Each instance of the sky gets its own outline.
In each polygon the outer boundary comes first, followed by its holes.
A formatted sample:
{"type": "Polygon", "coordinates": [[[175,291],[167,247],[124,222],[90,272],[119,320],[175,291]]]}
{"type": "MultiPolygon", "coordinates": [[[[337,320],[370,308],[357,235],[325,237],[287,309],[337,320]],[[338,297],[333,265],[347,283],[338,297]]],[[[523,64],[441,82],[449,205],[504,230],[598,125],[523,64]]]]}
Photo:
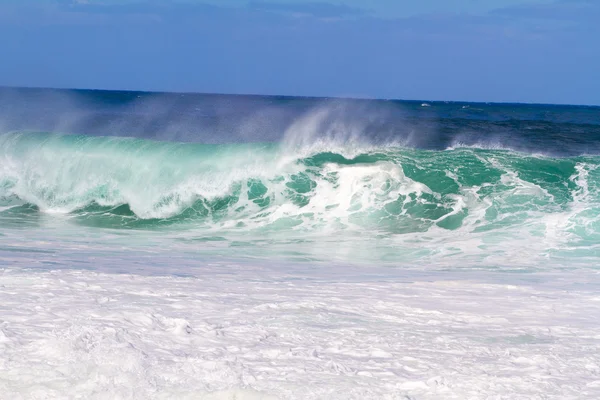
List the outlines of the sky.
{"type": "Polygon", "coordinates": [[[470,101],[557,103],[600,105],[600,0],[336,0],[329,2],[290,0],[249,1],[240,0],[0,0],[0,85],[46,87],[291,95],[470,101]]]}

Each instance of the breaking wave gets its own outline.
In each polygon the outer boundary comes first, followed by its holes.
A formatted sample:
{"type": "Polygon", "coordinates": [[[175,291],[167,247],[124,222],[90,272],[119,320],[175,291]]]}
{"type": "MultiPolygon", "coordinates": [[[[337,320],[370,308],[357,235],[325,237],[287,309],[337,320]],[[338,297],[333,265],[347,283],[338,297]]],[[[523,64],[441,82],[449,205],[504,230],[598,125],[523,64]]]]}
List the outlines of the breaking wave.
{"type": "Polygon", "coordinates": [[[116,228],[146,228],[164,225],[175,225],[238,230],[258,229],[277,230],[366,230],[387,234],[466,229],[471,232],[526,225],[533,226],[542,233],[551,230],[556,234],[577,236],[586,240],[600,239],[600,158],[596,156],[557,158],[529,155],[510,151],[475,148],[455,148],[444,151],[413,149],[393,144],[369,145],[347,137],[340,141],[330,138],[301,142],[288,138],[280,143],[220,144],[216,145],[161,142],[140,139],[96,137],[37,133],[13,133],[0,136],[0,214],[32,212],[63,214],[81,223],[116,228]]]}

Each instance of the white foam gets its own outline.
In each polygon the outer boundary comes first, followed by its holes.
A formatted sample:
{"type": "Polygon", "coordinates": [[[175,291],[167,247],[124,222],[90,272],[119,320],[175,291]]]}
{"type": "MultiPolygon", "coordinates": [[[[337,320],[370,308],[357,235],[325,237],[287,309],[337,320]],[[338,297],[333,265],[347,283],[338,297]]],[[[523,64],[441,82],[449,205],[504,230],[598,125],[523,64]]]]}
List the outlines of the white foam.
{"type": "Polygon", "coordinates": [[[455,140],[452,144],[445,149],[446,151],[450,151],[462,149],[471,149],[492,150],[513,151],[515,150],[502,144],[498,142],[491,142],[465,143],[459,140],[455,140]]]}
{"type": "Polygon", "coordinates": [[[521,282],[504,283],[470,279],[463,281],[414,276],[360,277],[332,278],[327,273],[307,279],[254,266],[204,265],[201,275],[194,278],[157,277],[66,271],[42,272],[0,270],[0,398],[13,399],[45,398],[152,399],[395,399],[538,398],[596,398],[600,396],[600,325],[600,304],[597,300],[598,277],[589,274],[549,276],[535,287],[521,282]]]}

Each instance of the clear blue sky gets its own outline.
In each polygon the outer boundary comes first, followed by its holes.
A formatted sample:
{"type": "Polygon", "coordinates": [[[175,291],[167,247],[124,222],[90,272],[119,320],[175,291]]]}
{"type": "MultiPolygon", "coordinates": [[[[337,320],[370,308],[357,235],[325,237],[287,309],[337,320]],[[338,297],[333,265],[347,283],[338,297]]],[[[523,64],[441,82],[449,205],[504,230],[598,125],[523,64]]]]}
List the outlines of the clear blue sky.
{"type": "Polygon", "coordinates": [[[209,92],[454,100],[600,104],[600,0],[333,0],[329,2],[311,2],[295,0],[250,1],[240,0],[120,0],[1,0],[0,5],[0,85],[209,92]]]}

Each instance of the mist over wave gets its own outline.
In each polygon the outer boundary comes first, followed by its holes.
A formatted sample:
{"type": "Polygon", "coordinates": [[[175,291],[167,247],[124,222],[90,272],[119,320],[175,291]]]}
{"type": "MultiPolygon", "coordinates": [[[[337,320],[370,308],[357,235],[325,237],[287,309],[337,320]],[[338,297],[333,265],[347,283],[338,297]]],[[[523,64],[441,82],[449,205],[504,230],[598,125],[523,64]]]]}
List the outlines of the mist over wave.
{"type": "Polygon", "coordinates": [[[293,130],[297,139],[306,142],[325,136],[352,137],[371,144],[393,143],[415,148],[437,150],[465,146],[512,149],[517,151],[558,156],[575,156],[585,154],[600,154],[600,107],[579,106],[437,102],[302,98],[276,96],[251,96],[75,90],[0,88],[0,133],[25,131],[46,132],[92,136],[114,136],[165,141],[212,144],[260,142],[282,142],[293,130]]]}

